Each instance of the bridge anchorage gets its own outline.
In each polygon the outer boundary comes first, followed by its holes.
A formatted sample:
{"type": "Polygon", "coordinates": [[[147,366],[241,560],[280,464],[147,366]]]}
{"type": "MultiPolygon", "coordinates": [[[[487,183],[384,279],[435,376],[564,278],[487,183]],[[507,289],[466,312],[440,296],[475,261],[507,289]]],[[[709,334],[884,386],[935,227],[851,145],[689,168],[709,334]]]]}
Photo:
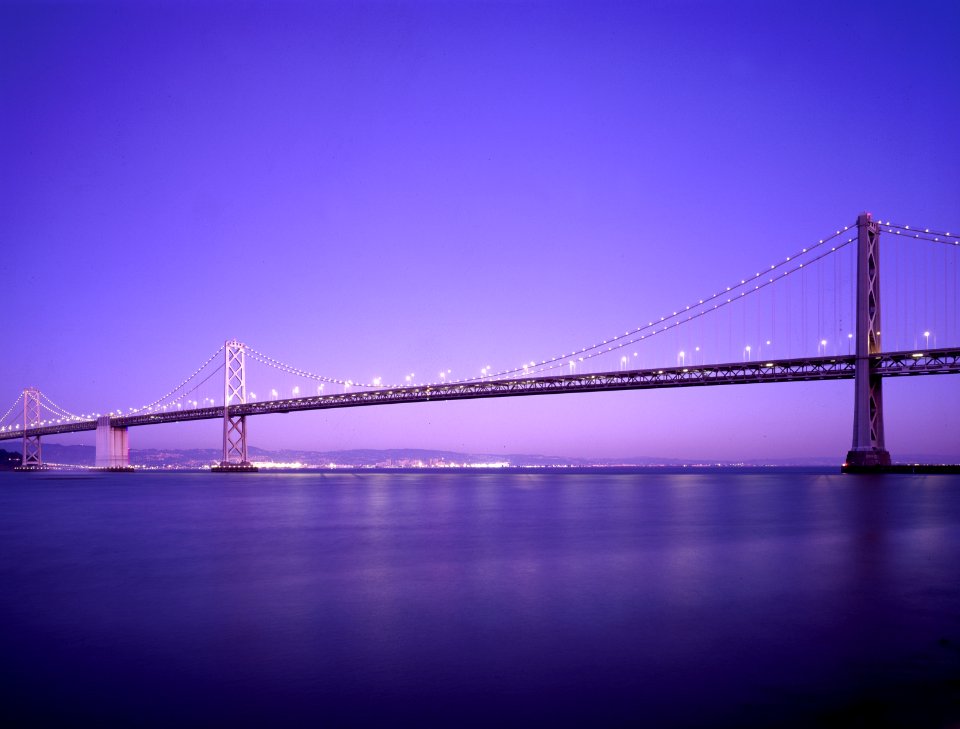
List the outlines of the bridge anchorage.
{"type": "Polygon", "coordinates": [[[225,346],[223,429],[223,458],[219,465],[211,468],[211,472],[257,472],[258,468],[251,464],[248,458],[246,422],[246,414],[235,415],[234,410],[236,406],[246,404],[245,345],[235,340],[227,340],[225,346]]]}
{"type": "Polygon", "coordinates": [[[47,470],[42,461],[40,435],[27,435],[28,429],[39,427],[41,420],[41,394],[39,388],[33,387],[23,389],[23,415],[24,429],[21,465],[14,469],[20,471],[30,471],[47,470]]]}
{"type": "Polygon", "coordinates": [[[130,472],[136,470],[129,464],[129,449],[128,428],[121,426],[113,426],[109,415],[97,417],[96,426],[96,437],[95,470],[113,472],[130,472]]]}

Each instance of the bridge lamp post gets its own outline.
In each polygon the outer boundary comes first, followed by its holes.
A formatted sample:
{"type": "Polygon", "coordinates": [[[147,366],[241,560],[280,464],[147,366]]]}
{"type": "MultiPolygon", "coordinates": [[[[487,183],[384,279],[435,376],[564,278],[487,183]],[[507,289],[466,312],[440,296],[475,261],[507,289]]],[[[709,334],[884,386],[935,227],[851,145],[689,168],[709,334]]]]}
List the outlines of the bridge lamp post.
{"type": "Polygon", "coordinates": [[[275,389],[271,389],[271,394],[273,399],[276,400],[278,396],[278,391],[275,389]]]}
{"type": "Polygon", "coordinates": [[[295,386],[294,388],[293,386],[292,393],[293,397],[298,397],[300,393],[300,389],[299,386],[295,386]]]}
{"type": "Polygon", "coordinates": [[[249,395],[250,399],[253,401],[257,400],[256,399],[256,394],[251,392],[249,395]]]}
{"type": "Polygon", "coordinates": [[[827,339],[821,339],[819,343],[818,350],[818,354],[826,355],[826,351],[827,339]]]}
{"type": "Polygon", "coordinates": [[[744,350],[745,354],[745,358],[747,361],[751,361],[751,347],[750,345],[746,345],[744,350]]]}
{"type": "Polygon", "coordinates": [[[852,333],[848,333],[848,355],[852,354],[851,350],[853,335],[852,333]]]}
{"type": "Polygon", "coordinates": [[[929,340],[930,332],[928,331],[924,331],[923,334],[925,338],[925,349],[929,349],[929,340]]]}
{"type": "Polygon", "coordinates": [[[626,371],[627,369],[627,365],[628,359],[626,356],[622,356],[620,360],[621,367],[621,371],[626,371]]]}
{"type": "Polygon", "coordinates": [[[680,351],[678,355],[678,365],[680,366],[684,366],[685,364],[685,353],[684,351],[680,351]]]}

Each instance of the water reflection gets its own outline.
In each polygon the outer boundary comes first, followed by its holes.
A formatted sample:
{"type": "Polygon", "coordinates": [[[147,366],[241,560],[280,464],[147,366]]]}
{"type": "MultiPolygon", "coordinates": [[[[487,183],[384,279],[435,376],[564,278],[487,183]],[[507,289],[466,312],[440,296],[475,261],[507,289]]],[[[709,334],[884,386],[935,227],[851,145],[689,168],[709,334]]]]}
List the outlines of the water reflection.
{"type": "Polygon", "coordinates": [[[53,720],[89,716],[127,724],[132,717],[160,725],[207,721],[245,725],[326,721],[330,723],[645,723],[659,726],[726,725],[810,724],[822,713],[880,687],[890,696],[908,682],[960,675],[945,646],[960,641],[960,573],[953,558],[960,544],[960,481],[948,476],[897,476],[868,479],[798,473],[641,473],[628,474],[260,474],[256,477],[200,474],[124,474],[83,481],[0,477],[0,641],[15,698],[3,711],[53,720]]]}

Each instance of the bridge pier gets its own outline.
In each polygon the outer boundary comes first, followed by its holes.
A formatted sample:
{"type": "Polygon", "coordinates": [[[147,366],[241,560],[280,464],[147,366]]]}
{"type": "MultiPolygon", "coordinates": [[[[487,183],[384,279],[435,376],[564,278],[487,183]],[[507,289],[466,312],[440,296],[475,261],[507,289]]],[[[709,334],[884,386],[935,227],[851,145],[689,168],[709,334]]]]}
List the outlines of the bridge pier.
{"type": "Polygon", "coordinates": [[[225,344],[225,378],[224,387],[223,458],[219,465],[211,468],[211,472],[255,472],[259,470],[248,461],[246,422],[246,415],[233,415],[232,408],[246,403],[245,372],[245,345],[235,340],[228,340],[225,344]]]}
{"type": "Polygon", "coordinates": [[[128,428],[111,426],[111,416],[102,416],[97,419],[95,469],[105,471],[129,472],[134,470],[129,464],[129,451],[128,428]]]}
{"type": "Polygon", "coordinates": [[[883,416],[882,379],[878,371],[881,349],[879,248],[880,228],[868,212],[858,216],[856,304],[856,349],[853,442],[844,464],[844,470],[889,466],[891,461],[889,452],[885,448],[883,416]]]}
{"type": "Polygon", "coordinates": [[[14,470],[29,471],[46,470],[42,460],[41,440],[39,435],[27,435],[27,428],[40,426],[41,416],[41,393],[37,387],[24,388],[23,395],[24,404],[23,409],[24,435],[23,437],[21,465],[14,470]]]}

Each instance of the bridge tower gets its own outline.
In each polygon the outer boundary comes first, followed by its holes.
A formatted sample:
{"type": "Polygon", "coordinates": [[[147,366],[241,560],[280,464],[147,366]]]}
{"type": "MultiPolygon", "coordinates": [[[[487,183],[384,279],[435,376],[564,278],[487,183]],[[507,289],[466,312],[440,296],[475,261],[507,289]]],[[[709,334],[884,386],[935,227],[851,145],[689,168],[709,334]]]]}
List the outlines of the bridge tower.
{"type": "Polygon", "coordinates": [[[232,410],[238,405],[246,404],[245,357],[245,345],[235,340],[227,340],[225,344],[225,367],[223,420],[223,458],[220,464],[210,469],[215,472],[255,472],[259,470],[248,461],[246,422],[246,414],[234,415],[232,410]]]}
{"type": "Polygon", "coordinates": [[[41,393],[39,389],[34,387],[28,387],[23,390],[23,424],[24,430],[21,465],[19,470],[43,470],[40,435],[27,435],[28,428],[39,427],[41,419],[41,393]]]}
{"type": "Polygon", "coordinates": [[[852,447],[846,458],[845,466],[860,467],[886,466],[891,464],[890,453],[885,449],[883,420],[882,379],[877,369],[881,350],[879,245],[880,227],[872,218],[870,213],[862,213],[857,220],[858,237],[857,252],[856,308],[856,346],[853,438],[852,447]]]}

